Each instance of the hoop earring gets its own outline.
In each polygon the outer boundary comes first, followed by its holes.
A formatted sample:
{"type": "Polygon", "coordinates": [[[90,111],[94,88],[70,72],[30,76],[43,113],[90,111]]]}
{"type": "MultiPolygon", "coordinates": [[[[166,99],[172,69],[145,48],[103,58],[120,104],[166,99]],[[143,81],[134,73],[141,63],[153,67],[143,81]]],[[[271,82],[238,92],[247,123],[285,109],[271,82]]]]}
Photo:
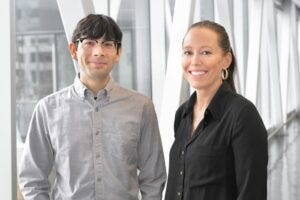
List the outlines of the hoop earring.
{"type": "Polygon", "coordinates": [[[222,69],[221,74],[222,80],[224,81],[228,79],[229,74],[227,69],[222,69]]]}

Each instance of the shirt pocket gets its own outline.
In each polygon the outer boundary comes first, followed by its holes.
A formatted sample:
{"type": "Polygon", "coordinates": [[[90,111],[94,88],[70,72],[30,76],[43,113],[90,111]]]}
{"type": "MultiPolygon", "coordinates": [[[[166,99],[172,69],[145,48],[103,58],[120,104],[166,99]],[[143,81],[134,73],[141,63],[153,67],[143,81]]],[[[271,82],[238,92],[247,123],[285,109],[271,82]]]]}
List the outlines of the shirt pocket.
{"type": "Polygon", "coordinates": [[[103,141],[104,150],[108,152],[111,156],[113,159],[113,157],[121,161],[131,164],[135,163],[137,159],[137,147],[139,136],[139,127],[137,123],[130,121],[127,121],[123,122],[119,122],[111,124],[110,125],[106,124],[102,134],[104,143],[103,141]]]}
{"type": "Polygon", "coordinates": [[[186,167],[187,166],[189,174],[188,179],[189,177],[189,184],[190,188],[197,187],[201,187],[214,186],[221,185],[225,178],[226,174],[226,155],[229,147],[223,146],[209,146],[199,145],[192,149],[191,157],[188,158],[186,167]]]}

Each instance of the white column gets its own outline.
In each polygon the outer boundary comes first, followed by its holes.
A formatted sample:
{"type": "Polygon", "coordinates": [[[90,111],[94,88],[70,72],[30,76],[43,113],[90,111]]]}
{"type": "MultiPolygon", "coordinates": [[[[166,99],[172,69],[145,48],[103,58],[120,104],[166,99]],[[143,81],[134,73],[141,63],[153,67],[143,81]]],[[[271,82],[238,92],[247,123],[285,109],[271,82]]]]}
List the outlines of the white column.
{"type": "MultiPolygon", "coordinates": [[[[109,9],[109,13],[108,13],[111,17],[117,21],[117,19],[120,9],[121,4],[121,0],[108,0],[109,4],[110,2],[109,9]]],[[[96,1],[98,0],[94,0],[96,1]]]]}
{"type": "Polygon", "coordinates": [[[182,40],[193,17],[194,10],[193,10],[195,2],[192,0],[188,1],[184,0],[176,0],[175,4],[173,20],[170,34],[171,34],[170,44],[168,58],[167,63],[167,67],[166,76],[163,89],[163,95],[161,111],[160,118],[160,127],[162,139],[167,166],[168,168],[168,153],[174,138],[173,126],[174,120],[175,112],[179,105],[180,99],[182,80],[181,57],[182,52],[181,48],[182,40]]]}
{"type": "Polygon", "coordinates": [[[151,93],[151,80],[150,76],[145,76],[145,74],[150,74],[151,72],[150,65],[151,67],[151,62],[150,55],[151,57],[150,40],[149,42],[150,37],[150,33],[149,26],[150,28],[149,14],[148,9],[149,11],[148,0],[134,0],[134,27],[133,31],[134,33],[134,48],[136,68],[136,72],[137,90],[143,93],[143,94],[147,94],[151,93]]]}
{"type": "MultiPolygon", "coordinates": [[[[216,7],[215,5],[216,14],[215,21],[221,24],[225,28],[229,38],[233,52],[235,52],[235,43],[233,35],[234,30],[233,27],[233,4],[232,0],[215,0],[216,7]]],[[[242,90],[240,88],[239,77],[237,73],[234,74],[236,74],[234,77],[235,85],[236,89],[238,92],[242,90]]]]}
{"type": "MultiPolygon", "coordinates": [[[[91,0],[57,0],[57,2],[62,20],[66,36],[69,43],[71,42],[71,38],[74,30],[78,21],[87,15],[95,12],[94,9],[93,1],[91,0]]],[[[77,64],[74,60],[74,67],[77,74],[78,70],[79,72],[77,64]]]]}
{"type": "Polygon", "coordinates": [[[283,111],[283,121],[285,122],[287,118],[286,113],[287,115],[287,106],[288,98],[287,100],[288,92],[288,74],[289,68],[290,40],[291,40],[290,35],[290,23],[289,10],[290,10],[288,6],[286,6],[278,13],[279,17],[277,18],[280,20],[277,25],[278,27],[277,31],[279,48],[278,54],[279,54],[280,83],[281,91],[282,113],[283,111]]]}
{"type": "Polygon", "coordinates": [[[0,137],[0,184],[0,189],[1,199],[10,200],[16,199],[16,143],[15,120],[15,114],[14,79],[14,51],[13,47],[15,42],[14,35],[15,37],[14,24],[14,12],[15,6],[13,0],[2,0],[0,8],[0,23],[1,29],[0,33],[1,43],[1,65],[0,92],[1,96],[0,101],[0,112],[1,110],[0,119],[0,128],[1,132],[0,137]]]}
{"type": "Polygon", "coordinates": [[[258,82],[257,99],[256,104],[257,108],[260,112],[262,118],[267,129],[268,128],[270,127],[270,117],[271,119],[270,112],[270,101],[274,101],[274,99],[270,98],[270,74],[269,67],[270,63],[268,59],[267,59],[269,54],[268,49],[267,43],[268,41],[267,36],[268,38],[268,30],[267,26],[268,24],[267,20],[267,16],[265,12],[267,8],[265,7],[266,3],[266,1],[264,1],[264,12],[262,22],[262,30],[261,37],[262,37],[260,45],[260,67],[257,75],[258,77],[258,82]]]}
{"type": "Polygon", "coordinates": [[[95,9],[95,13],[98,14],[110,15],[109,14],[109,0],[93,0],[93,4],[95,9]]]}
{"type": "Polygon", "coordinates": [[[264,1],[258,0],[251,0],[253,1],[249,1],[249,9],[250,13],[249,17],[250,23],[249,30],[251,30],[249,34],[249,45],[248,58],[246,76],[246,85],[245,96],[255,104],[256,104],[257,100],[258,85],[258,81],[259,61],[261,35],[262,3],[264,1]]]}
{"type": "Polygon", "coordinates": [[[233,48],[234,51],[235,47],[235,46],[233,38],[233,27],[232,10],[231,5],[229,0],[215,0],[216,7],[217,13],[215,20],[216,22],[221,24],[225,28],[230,40],[230,42],[233,48]]]}
{"type": "Polygon", "coordinates": [[[236,70],[239,77],[239,83],[240,89],[238,92],[243,95],[245,94],[246,73],[246,69],[248,50],[248,0],[239,1],[239,0],[233,2],[233,8],[234,32],[235,49],[235,53],[237,62],[237,68],[236,70]]]}
{"type": "Polygon", "coordinates": [[[93,0],[94,7],[95,9],[95,13],[98,14],[102,14],[107,15],[111,17],[116,21],[118,16],[122,0],[93,0]]]}
{"type": "Polygon", "coordinates": [[[201,20],[209,20],[214,21],[215,17],[214,8],[214,4],[215,4],[213,0],[208,1],[206,0],[199,0],[195,2],[195,9],[194,18],[193,22],[197,22],[201,20]]]}
{"type": "Polygon", "coordinates": [[[72,34],[78,21],[87,15],[90,14],[94,13],[94,8],[93,1],[91,0],[57,0],[58,5],[63,24],[67,39],[69,43],[71,40],[72,34]]]}
{"type": "Polygon", "coordinates": [[[160,113],[162,97],[163,93],[162,86],[164,84],[166,65],[166,43],[165,38],[166,34],[165,27],[165,18],[164,13],[165,9],[164,5],[164,1],[160,0],[153,0],[149,2],[150,4],[150,19],[151,55],[151,72],[152,94],[152,99],[156,109],[158,115],[160,118],[160,113]]]}
{"type": "MultiPolygon", "coordinates": [[[[264,9],[266,13],[266,24],[265,28],[266,34],[262,40],[266,41],[267,47],[269,66],[269,71],[268,73],[270,77],[270,88],[269,86],[270,94],[269,102],[270,108],[270,122],[271,126],[278,125],[283,123],[283,117],[281,95],[280,81],[279,64],[278,49],[276,30],[275,17],[276,19],[275,13],[274,0],[266,0],[264,3],[264,9]]],[[[267,57],[261,57],[265,59],[267,57]]],[[[264,86],[264,83],[261,84],[264,86]]]]}
{"type": "Polygon", "coordinates": [[[294,102],[291,110],[298,110],[299,112],[300,106],[300,83],[299,64],[299,60],[297,51],[298,49],[297,45],[298,41],[297,32],[297,10],[296,6],[293,2],[291,5],[290,11],[291,25],[290,23],[291,31],[291,36],[290,36],[292,40],[291,46],[290,59],[290,66],[292,70],[291,76],[290,79],[292,79],[294,83],[291,89],[294,93],[294,98],[293,100],[294,102]]]}

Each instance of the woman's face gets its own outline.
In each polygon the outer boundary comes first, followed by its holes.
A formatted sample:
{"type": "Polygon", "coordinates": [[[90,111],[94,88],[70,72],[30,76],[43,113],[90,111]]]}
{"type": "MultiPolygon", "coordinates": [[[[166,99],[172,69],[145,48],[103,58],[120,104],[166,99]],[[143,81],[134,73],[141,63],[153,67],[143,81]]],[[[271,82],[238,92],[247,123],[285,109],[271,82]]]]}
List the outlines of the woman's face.
{"type": "Polygon", "coordinates": [[[224,53],[224,52],[219,45],[217,33],[212,30],[208,28],[202,27],[195,27],[191,28],[184,39],[182,48],[183,50],[182,58],[182,62],[183,72],[185,77],[191,86],[197,90],[216,90],[222,83],[221,73],[222,69],[227,69],[231,63],[232,57],[231,52],[224,53]]]}

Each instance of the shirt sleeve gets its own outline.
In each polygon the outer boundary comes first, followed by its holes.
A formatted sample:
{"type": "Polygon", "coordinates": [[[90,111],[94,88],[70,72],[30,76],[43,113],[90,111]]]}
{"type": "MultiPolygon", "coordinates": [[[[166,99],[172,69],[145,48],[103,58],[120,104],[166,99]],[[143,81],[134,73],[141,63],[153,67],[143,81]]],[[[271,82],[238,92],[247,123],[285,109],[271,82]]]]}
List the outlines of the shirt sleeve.
{"type": "Polygon", "coordinates": [[[243,108],[237,117],[233,135],[232,145],[234,154],[236,176],[236,180],[238,192],[237,200],[267,200],[267,173],[268,153],[267,132],[260,116],[254,105],[250,104],[243,108]]]}
{"type": "Polygon", "coordinates": [[[158,200],[162,199],[162,192],[164,188],[166,177],[166,173],[164,157],[162,145],[160,136],[156,114],[152,102],[148,102],[144,107],[142,118],[140,140],[138,148],[138,169],[140,170],[138,178],[139,182],[139,185],[142,197],[143,200],[158,200]]]}
{"type": "Polygon", "coordinates": [[[21,163],[19,171],[19,182],[21,191],[24,199],[37,200],[49,200],[50,184],[48,180],[48,177],[52,169],[53,156],[53,152],[49,138],[47,133],[46,118],[41,101],[34,110],[29,127],[23,151],[21,163]]]}

